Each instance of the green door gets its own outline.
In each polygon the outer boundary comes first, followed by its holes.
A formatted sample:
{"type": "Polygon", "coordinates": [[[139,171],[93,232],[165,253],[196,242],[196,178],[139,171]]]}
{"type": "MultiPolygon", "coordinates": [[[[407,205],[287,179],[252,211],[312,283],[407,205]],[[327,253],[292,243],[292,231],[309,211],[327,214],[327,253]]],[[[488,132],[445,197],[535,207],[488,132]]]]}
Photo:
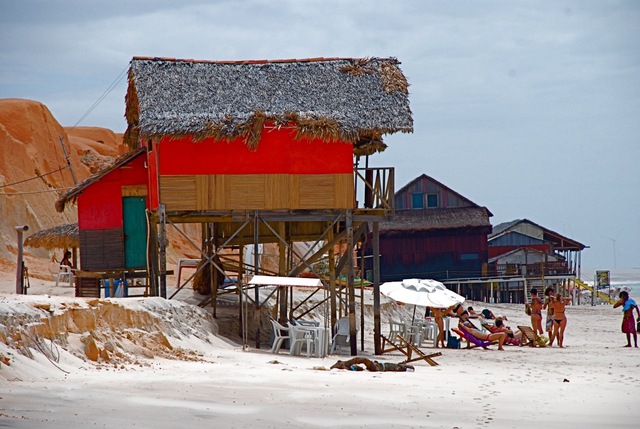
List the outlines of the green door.
{"type": "Polygon", "coordinates": [[[147,262],[146,253],[147,228],[145,211],[146,207],[145,197],[123,197],[124,240],[125,254],[125,268],[146,268],[147,262]]]}

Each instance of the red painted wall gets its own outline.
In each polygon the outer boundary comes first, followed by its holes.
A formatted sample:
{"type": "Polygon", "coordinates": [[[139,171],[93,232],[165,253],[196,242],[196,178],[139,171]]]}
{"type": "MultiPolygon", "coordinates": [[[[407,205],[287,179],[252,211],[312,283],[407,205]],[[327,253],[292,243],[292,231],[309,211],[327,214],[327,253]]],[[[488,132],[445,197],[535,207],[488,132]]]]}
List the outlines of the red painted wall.
{"type": "Polygon", "coordinates": [[[534,245],[512,246],[489,246],[488,249],[489,255],[489,259],[509,252],[519,248],[525,248],[534,249],[545,253],[549,253],[551,251],[550,246],[546,244],[540,245],[534,245]]]}
{"type": "Polygon", "coordinates": [[[195,143],[189,138],[174,139],[164,138],[159,145],[161,175],[226,174],[332,174],[353,172],[353,145],[345,142],[327,143],[317,139],[294,139],[295,131],[291,129],[277,129],[265,128],[262,132],[262,138],[256,150],[252,152],[240,138],[231,142],[217,141],[211,138],[195,143]]]}
{"type": "Polygon", "coordinates": [[[96,182],[88,186],[78,197],[78,217],[79,229],[86,230],[94,230],[123,227],[122,200],[122,186],[141,185],[146,184],[147,174],[144,164],[146,157],[141,155],[121,167],[114,170],[96,182]]]}

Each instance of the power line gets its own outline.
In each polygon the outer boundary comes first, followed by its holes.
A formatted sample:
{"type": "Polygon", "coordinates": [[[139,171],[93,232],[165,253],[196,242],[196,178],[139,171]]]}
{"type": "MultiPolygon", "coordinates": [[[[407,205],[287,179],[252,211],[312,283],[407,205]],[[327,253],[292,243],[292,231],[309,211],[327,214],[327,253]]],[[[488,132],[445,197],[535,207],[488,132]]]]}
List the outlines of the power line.
{"type": "Polygon", "coordinates": [[[71,187],[67,187],[65,188],[56,188],[44,190],[37,191],[17,192],[8,193],[4,192],[0,192],[0,195],[12,195],[10,196],[17,195],[23,195],[34,194],[52,192],[64,191],[67,190],[72,189],[71,187]]]}
{"type": "Polygon", "coordinates": [[[38,179],[43,177],[63,170],[69,167],[67,166],[63,166],[58,169],[42,174],[36,176],[31,178],[7,184],[0,186],[0,190],[1,189],[18,184],[24,183],[30,181],[38,179]]]}
{"type": "Polygon", "coordinates": [[[125,75],[128,67],[128,64],[120,73],[116,78],[103,93],[93,104],[81,117],[71,128],[72,129],[74,128],[92,112],[104,99],[117,85],[122,79],[125,75]]]}

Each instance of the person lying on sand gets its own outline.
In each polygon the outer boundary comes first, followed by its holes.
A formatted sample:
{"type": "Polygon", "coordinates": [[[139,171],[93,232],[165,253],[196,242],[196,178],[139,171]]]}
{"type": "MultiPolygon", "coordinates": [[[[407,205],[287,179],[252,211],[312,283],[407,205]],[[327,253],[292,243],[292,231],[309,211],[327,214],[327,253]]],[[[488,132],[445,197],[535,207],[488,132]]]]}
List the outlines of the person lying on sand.
{"type": "Polygon", "coordinates": [[[414,366],[401,363],[388,363],[375,361],[371,361],[370,359],[360,357],[356,357],[345,361],[338,360],[335,364],[331,366],[331,369],[342,369],[354,371],[361,371],[365,370],[359,365],[364,365],[368,371],[375,372],[414,372],[414,366]]]}

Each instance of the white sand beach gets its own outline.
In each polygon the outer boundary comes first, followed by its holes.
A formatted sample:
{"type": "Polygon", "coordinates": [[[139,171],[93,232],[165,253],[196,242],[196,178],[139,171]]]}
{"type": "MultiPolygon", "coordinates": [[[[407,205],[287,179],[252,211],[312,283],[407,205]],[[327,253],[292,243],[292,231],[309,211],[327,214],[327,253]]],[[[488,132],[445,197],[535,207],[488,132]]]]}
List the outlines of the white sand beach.
{"type": "MultiPolygon", "coordinates": [[[[164,351],[151,345],[135,355],[123,343],[114,346],[129,350],[117,360],[93,362],[81,354],[87,333],[76,322],[63,342],[40,339],[29,351],[13,349],[0,339],[0,353],[10,364],[0,364],[0,427],[22,428],[120,427],[125,428],[296,428],[300,427],[379,428],[634,428],[640,426],[640,349],[621,347],[627,342],[620,330],[621,312],[609,306],[569,306],[566,311],[568,322],[564,349],[505,346],[505,351],[473,349],[443,350],[434,367],[422,362],[414,362],[415,372],[360,372],[328,369],[339,359],[350,358],[344,355],[331,355],[321,359],[269,353],[267,344],[261,350],[243,348],[211,333],[208,315],[198,308],[176,301],[165,301],[159,298],[99,300],[76,299],[70,287],[56,287],[51,281],[32,279],[28,296],[15,296],[15,278],[4,273],[0,281],[0,318],[4,332],[23,314],[58,314],[92,306],[105,309],[113,302],[135,312],[151,311],[164,316],[166,323],[156,325],[172,346],[164,351]]],[[[468,302],[477,309],[488,308],[497,314],[507,316],[510,327],[529,323],[521,305],[468,302]]],[[[399,353],[373,357],[371,312],[365,310],[367,321],[364,356],[384,362],[399,362],[404,359],[399,353]]],[[[91,334],[101,342],[117,332],[98,326],[91,334]]],[[[123,329],[131,342],[144,346],[144,334],[136,338],[136,329],[123,329]]],[[[383,334],[389,328],[383,315],[383,334]]]]}

